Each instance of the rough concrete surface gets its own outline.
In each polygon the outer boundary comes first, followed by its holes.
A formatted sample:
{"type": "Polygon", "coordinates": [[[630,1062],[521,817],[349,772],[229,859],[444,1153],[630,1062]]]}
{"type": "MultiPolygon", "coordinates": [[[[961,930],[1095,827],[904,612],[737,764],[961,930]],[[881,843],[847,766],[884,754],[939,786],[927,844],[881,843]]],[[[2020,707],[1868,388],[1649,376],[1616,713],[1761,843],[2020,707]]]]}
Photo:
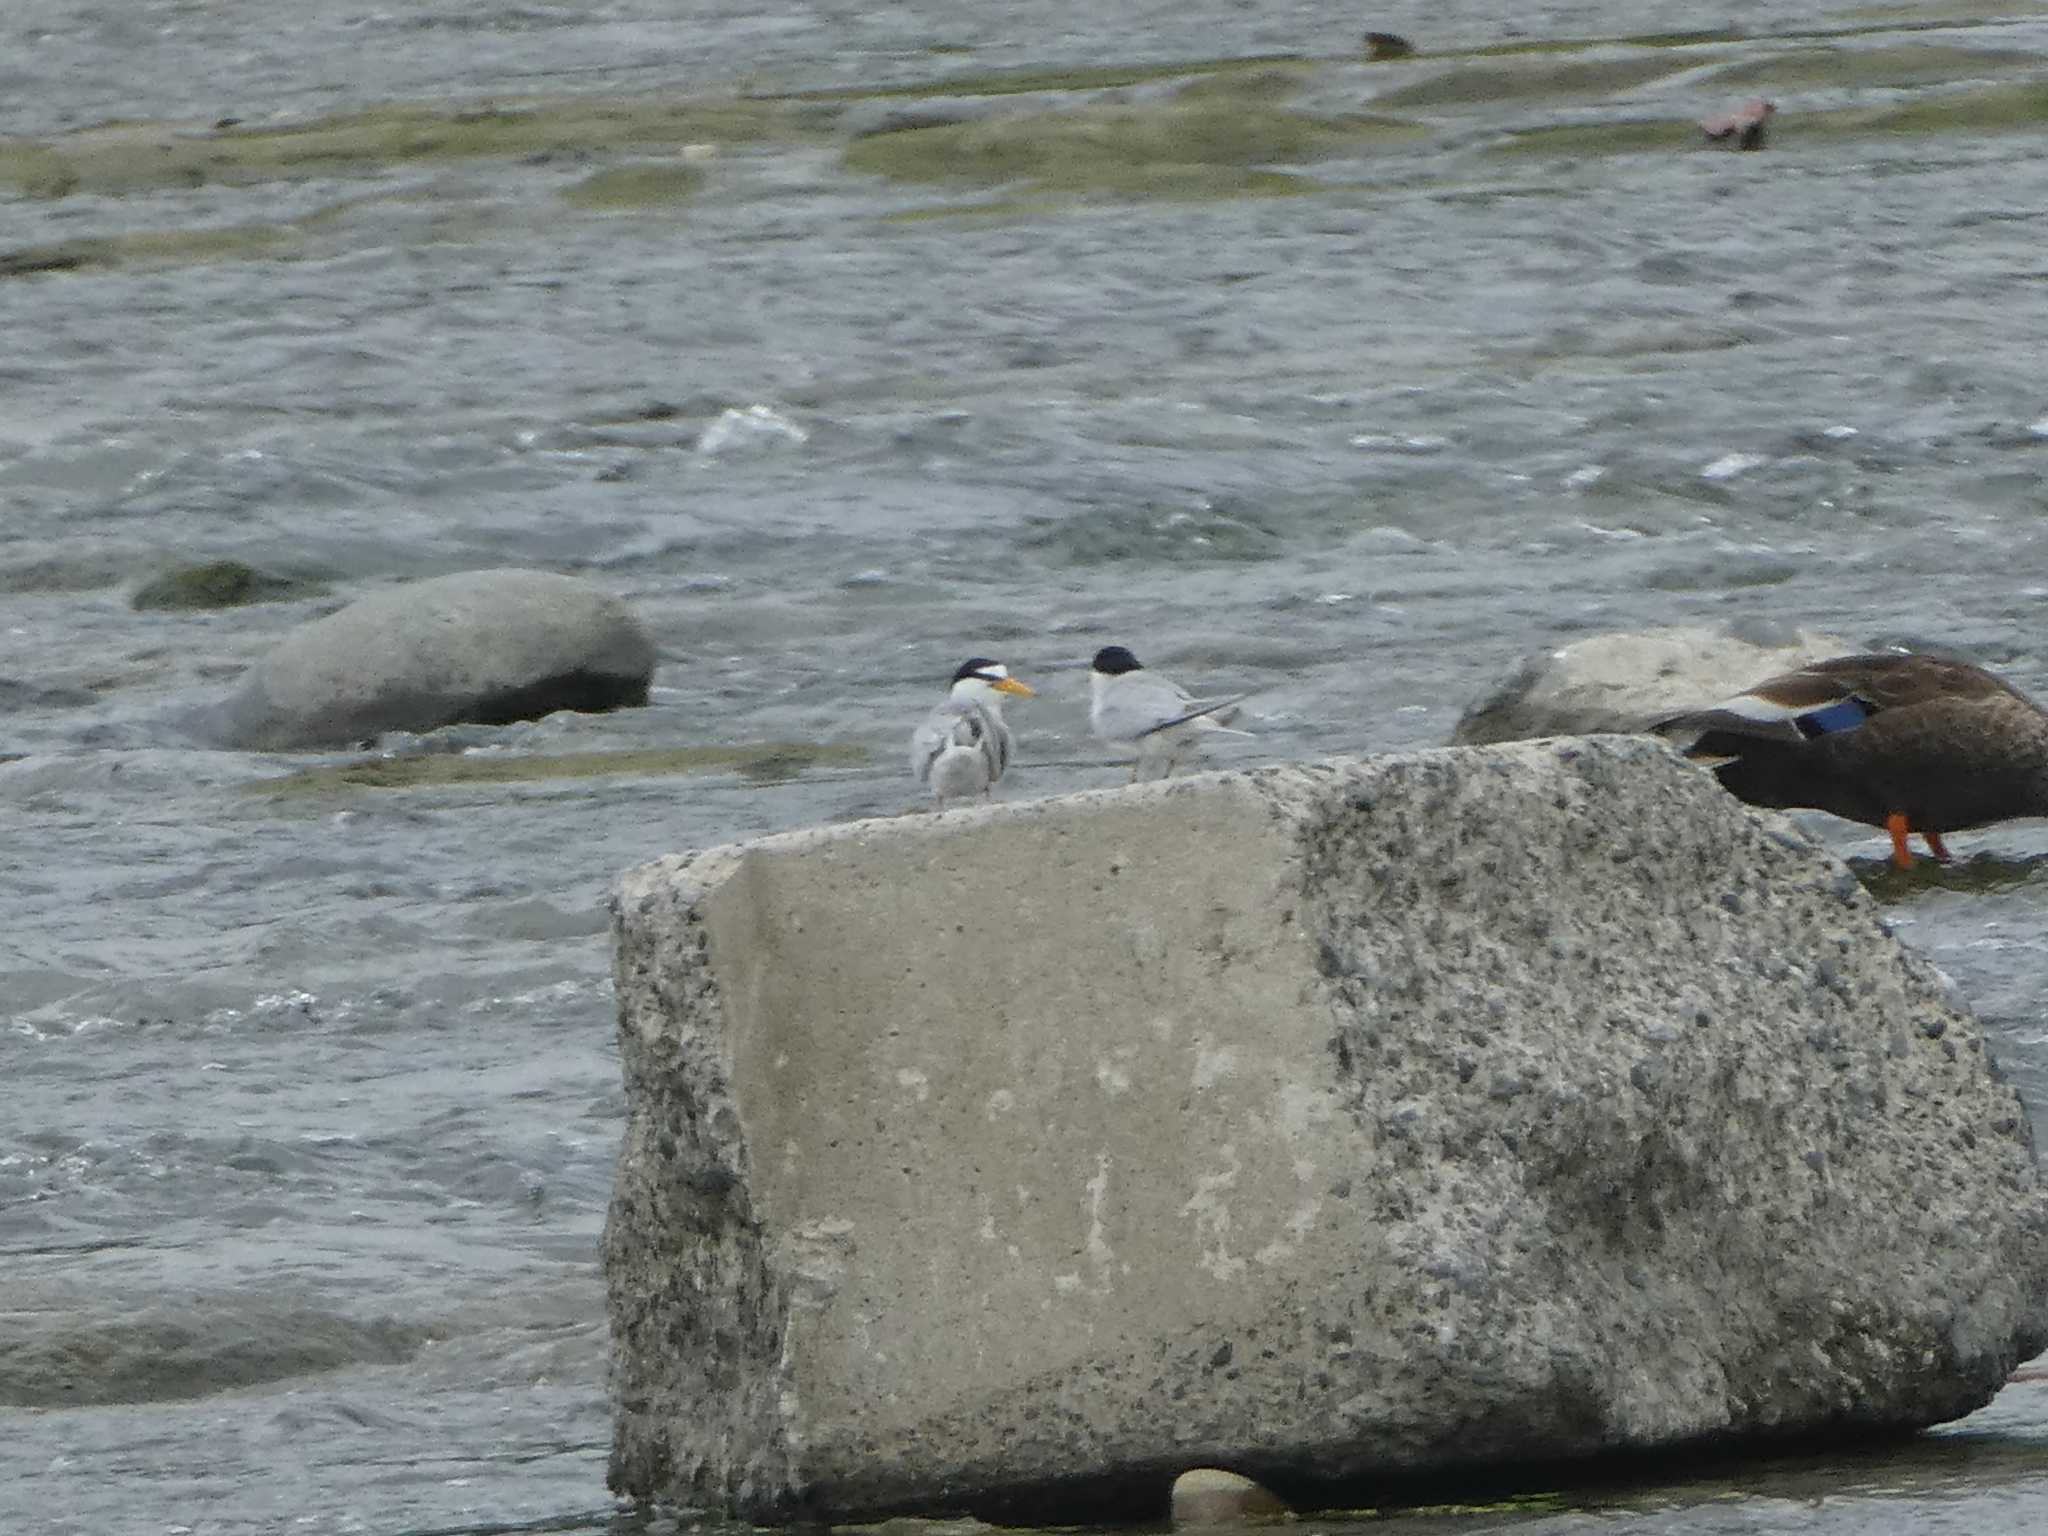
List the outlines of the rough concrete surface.
{"type": "Polygon", "coordinates": [[[656,656],[650,637],[621,601],[586,581],[540,570],[500,569],[458,573],[382,590],[295,630],[247,674],[235,693],[194,724],[199,734],[222,745],[251,750],[280,750],[352,744],[393,730],[424,731],[461,721],[499,724],[569,708],[593,711],[645,703],[656,656]]]}
{"type": "Polygon", "coordinates": [[[1298,765],[791,834],[653,863],[625,875],[617,900],[617,980],[629,1119],[605,1241],[614,1355],[616,1489],[759,1519],[952,1510],[1077,1517],[1145,1493],[1159,1514],[1178,1472],[1215,1465],[1259,1479],[1298,1506],[1371,1475],[1750,1435],[1931,1424],[1972,1410],[2048,1337],[2048,1248],[2028,1120],[1939,971],[1895,942],[1849,871],[1781,820],[1745,808],[1654,741],[1603,737],[1298,765]]]}
{"type": "Polygon", "coordinates": [[[1474,745],[1551,736],[1643,731],[1661,719],[1723,700],[1770,676],[1817,659],[1854,652],[1859,646],[1834,636],[1785,626],[1752,623],[1741,626],[1681,626],[1658,630],[1601,634],[1529,656],[1497,688],[1466,710],[1451,735],[1452,745],[1474,745]]]}

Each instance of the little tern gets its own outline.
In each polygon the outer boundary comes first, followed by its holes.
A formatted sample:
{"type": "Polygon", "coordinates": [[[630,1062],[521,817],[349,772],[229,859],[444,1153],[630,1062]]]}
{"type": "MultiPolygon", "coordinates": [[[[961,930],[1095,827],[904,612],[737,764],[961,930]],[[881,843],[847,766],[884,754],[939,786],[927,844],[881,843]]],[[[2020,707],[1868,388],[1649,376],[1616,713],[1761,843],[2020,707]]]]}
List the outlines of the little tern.
{"type": "Polygon", "coordinates": [[[1092,660],[1090,725],[1096,737],[1116,750],[1135,753],[1132,782],[1153,764],[1162,764],[1161,777],[1169,776],[1184,753],[1199,750],[1199,738],[1204,732],[1248,736],[1252,733],[1230,728],[1244,695],[1208,699],[1196,698],[1169,679],[1145,669],[1128,648],[1114,645],[1100,649],[1092,660]]]}
{"type": "Polygon", "coordinates": [[[915,778],[930,789],[940,810],[950,800],[987,795],[1004,774],[1011,758],[1011,735],[1000,708],[1004,696],[1031,698],[1035,690],[1010,676],[1003,664],[985,657],[972,657],[954,672],[947,696],[912,734],[910,762],[915,778]]]}

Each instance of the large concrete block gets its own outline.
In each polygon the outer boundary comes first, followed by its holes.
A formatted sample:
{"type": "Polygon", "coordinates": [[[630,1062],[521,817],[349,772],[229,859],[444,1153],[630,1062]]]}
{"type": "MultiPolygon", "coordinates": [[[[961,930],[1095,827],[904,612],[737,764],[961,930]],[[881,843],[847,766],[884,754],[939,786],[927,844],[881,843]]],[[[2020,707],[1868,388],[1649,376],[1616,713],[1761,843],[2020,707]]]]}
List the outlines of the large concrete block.
{"type": "Polygon", "coordinates": [[[1779,819],[1759,816],[1654,743],[1613,737],[1334,761],[804,832],[657,862],[626,875],[618,899],[617,977],[630,1116],[605,1243],[615,1355],[617,1489],[762,1518],[956,1508],[1078,1515],[1202,1465],[1234,1467],[1300,1502],[1372,1474],[1750,1435],[1935,1423],[1983,1404],[2048,1324],[2048,1250],[2028,1120],[1938,971],[1894,942],[1850,873],[1779,819]]]}

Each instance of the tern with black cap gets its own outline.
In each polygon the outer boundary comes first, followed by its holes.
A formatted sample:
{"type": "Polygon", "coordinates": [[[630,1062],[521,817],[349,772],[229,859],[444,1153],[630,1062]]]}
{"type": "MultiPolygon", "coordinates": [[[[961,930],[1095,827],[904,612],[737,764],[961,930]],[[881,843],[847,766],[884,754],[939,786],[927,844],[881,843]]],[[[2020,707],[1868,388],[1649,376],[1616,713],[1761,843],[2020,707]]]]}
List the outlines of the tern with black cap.
{"type": "Polygon", "coordinates": [[[1007,771],[1012,755],[1012,739],[1001,709],[1003,697],[1031,698],[1036,691],[1010,676],[1003,663],[984,657],[971,657],[954,672],[947,697],[912,734],[910,762],[915,778],[930,790],[940,810],[950,799],[986,798],[1007,771]]]}
{"type": "Polygon", "coordinates": [[[1134,754],[1132,781],[1157,764],[1162,776],[1169,776],[1183,755],[1199,750],[1199,739],[1208,732],[1250,737],[1251,733],[1230,728],[1244,695],[1221,698],[1196,698],[1171,680],[1144,668],[1129,649],[1113,644],[1097,651],[1091,665],[1091,727],[1096,737],[1115,750],[1134,754]]]}

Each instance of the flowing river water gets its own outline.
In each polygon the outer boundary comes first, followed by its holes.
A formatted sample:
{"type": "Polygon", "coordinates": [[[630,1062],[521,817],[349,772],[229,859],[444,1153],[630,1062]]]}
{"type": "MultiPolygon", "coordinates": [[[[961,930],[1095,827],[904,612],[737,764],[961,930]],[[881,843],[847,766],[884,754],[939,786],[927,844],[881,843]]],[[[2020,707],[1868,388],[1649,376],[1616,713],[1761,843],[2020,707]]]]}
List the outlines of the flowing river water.
{"type": "MultiPolygon", "coordinates": [[[[1045,696],[1018,709],[1017,797],[1115,781],[1085,736],[1085,656],[1112,639],[1204,690],[1252,690],[1255,737],[1220,755],[1238,763],[1431,745],[1527,651],[1600,630],[1723,618],[1952,646],[2048,689],[2048,392],[2041,363],[2048,295],[2048,21],[2038,5],[1635,5],[1070,4],[828,0],[765,11],[721,0],[15,0],[0,17],[0,1093],[0,1531],[61,1535],[639,1530],[606,1496],[605,1327],[594,1251],[622,1119],[603,904],[616,871],[668,851],[910,805],[903,739],[963,655],[998,654],[1045,696]],[[507,756],[778,741],[836,749],[800,773],[619,773],[381,788],[290,775],[357,756],[202,751],[177,726],[287,632],[347,598],[412,576],[515,563],[580,573],[630,601],[662,648],[652,708],[380,744],[507,756]],[[228,558],[321,584],[315,596],[214,611],[137,611],[129,596],[166,564],[228,558]],[[1765,153],[1701,148],[1688,122],[1759,92],[1781,107],[1765,153]],[[1420,58],[1368,63],[1364,26],[1409,34],[1420,58]]],[[[1973,1419],[1884,1452],[1702,1470],[1494,1510],[1393,1516],[1400,1531],[2036,1531],[2048,1522],[2048,1386],[2017,1384],[1973,1419]]],[[[2038,1115],[2048,1092],[2048,830],[2026,823],[1956,838],[1959,866],[1886,875],[1864,830],[1816,821],[1973,1000],[2038,1115]]]]}

